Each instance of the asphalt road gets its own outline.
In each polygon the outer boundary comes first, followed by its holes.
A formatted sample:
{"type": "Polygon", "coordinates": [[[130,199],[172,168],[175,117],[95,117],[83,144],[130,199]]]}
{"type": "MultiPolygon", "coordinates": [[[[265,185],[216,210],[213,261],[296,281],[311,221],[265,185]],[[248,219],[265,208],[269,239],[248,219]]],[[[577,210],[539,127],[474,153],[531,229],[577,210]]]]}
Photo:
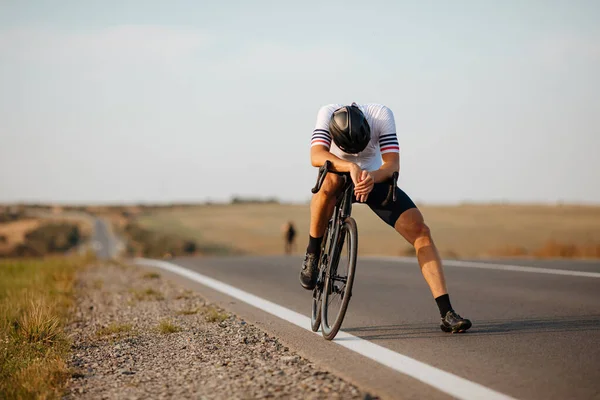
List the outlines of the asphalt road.
{"type": "MultiPolygon", "coordinates": [[[[443,333],[440,329],[437,308],[414,260],[381,260],[360,256],[352,299],[342,330],[358,337],[509,396],[521,399],[600,399],[600,278],[592,276],[576,276],[447,265],[445,269],[452,302],[458,312],[474,322],[469,333],[458,335],[443,333]]],[[[280,338],[297,352],[384,398],[450,398],[447,394],[360,355],[240,301],[179,276],[167,273],[170,277],[198,290],[210,300],[222,305],[280,338]]],[[[297,278],[302,258],[295,256],[269,257],[178,258],[169,262],[218,280],[304,315],[310,316],[310,292],[301,288],[297,278]]],[[[600,273],[600,262],[502,260],[495,263],[548,269],[600,273]]],[[[99,255],[109,258],[115,250],[115,240],[105,223],[97,220],[95,239],[102,243],[99,255]]]]}
{"type": "Polygon", "coordinates": [[[93,237],[91,242],[98,258],[103,260],[115,258],[119,253],[122,248],[122,244],[115,236],[112,232],[110,225],[104,220],[99,218],[95,218],[93,223],[94,225],[93,237]]]}
{"type": "MultiPolygon", "coordinates": [[[[351,302],[342,330],[410,357],[510,396],[525,399],[583,399],[600,398],[600,278],[446,266],[448,285],[454,309],[474,322],[473,328],[465,335],[445,334],[439,328],[439,313],[415,261],[387,261],[364,259],[359,265],[351,302]]],[[[297,257],[245,257],[241,258],[183,258],[170,261],[176,264],[234,286],[307,316],[310,311],[310,293],[301,288],[297,279],[301,259],[297,257]]],[[[345,374],[358,383],[362,383],[391,397],[403,398],[448,397],[415,380],[397,376],[375,384],[372,378],[387,367],[370,365],[365,375],[364,360],[347,360],[343,354],[351,352],[344,349],[334,349],[337,361],[329,366],[336,372],[345,374]]],[[[600,272],[600,263],[552,262],[530,262],[523,264],[552,269],[600,272]]],[[[324,340],[307,331],[298,337],[294,334],[292,346],[302,348],[324,340]]],[[[327,349],[309,355],[328,359],[335,344],[329,343],[327,349]]]]}

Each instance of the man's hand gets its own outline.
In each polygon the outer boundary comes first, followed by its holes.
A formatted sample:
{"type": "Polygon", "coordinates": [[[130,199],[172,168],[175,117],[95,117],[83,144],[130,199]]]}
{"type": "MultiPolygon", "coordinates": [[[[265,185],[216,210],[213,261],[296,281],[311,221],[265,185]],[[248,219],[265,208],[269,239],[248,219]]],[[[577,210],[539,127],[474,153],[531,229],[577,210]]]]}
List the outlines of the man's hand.
{"type": "Polygon", "coordinates": [[[355,186],[355,187],[361,182],[362,178],[362,172],[363,172],[357,164],[352,163],[349,170],[350,176],[355,186]]]}
{"type": "Polygon", "coordinates": [[[355,193],[356,197],[359,202],[366,202],[369,194],[372,190],[374,186],[375,181],[373,175],[369,171],[362,170],[361,172],[359,184],[355,184],[355,193]]]}

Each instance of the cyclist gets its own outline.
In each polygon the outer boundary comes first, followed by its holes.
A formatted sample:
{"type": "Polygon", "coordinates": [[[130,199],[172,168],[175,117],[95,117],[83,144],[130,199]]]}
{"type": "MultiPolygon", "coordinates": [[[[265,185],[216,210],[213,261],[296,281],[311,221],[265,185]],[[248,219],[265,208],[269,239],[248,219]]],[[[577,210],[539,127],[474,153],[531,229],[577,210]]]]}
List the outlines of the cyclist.
{"type": "MultiPolygon", "coordinates": [[[[396,134],[394,115],[388,107],[380,104],[352,104],[351,105],[331,104],[320,107],[311,141],[311,162],[314,167],[319,167],[329,160],[335,172],[348,172],[355,186],[353,201],[367,204],[383,221],[391,226],[415,248],[422,273],[431,291],[441,314],[441,329],[446,332],[463,332],[471,327],[471,321],[462,317],[453,310],[447,290],[441,260],[428,228],[419,209],[405,192],[396,187],[397,201],[382,205],[387,195],[389,184],[385,183],[399,167],[399,144],[396,134]]],[[[300,274],[301,286],[311,291],[316,285],[318,263],[323,235],[336,203],[336,197],[342,184],[341,176],[328,173],[320,191],[311,198],[309,242],[300,274]]]]}

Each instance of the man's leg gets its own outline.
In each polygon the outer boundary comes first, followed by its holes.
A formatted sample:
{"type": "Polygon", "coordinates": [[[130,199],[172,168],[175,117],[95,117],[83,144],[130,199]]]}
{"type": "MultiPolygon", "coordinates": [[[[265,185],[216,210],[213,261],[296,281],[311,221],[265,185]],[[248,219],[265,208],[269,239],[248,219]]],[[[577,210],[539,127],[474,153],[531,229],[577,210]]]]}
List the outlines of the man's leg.
{"type": "Polygon", "coordinates": [[[310,215],[309,241],[305,257],[300,275],[300,280],[303,287],[309,290],[313,289],[316,283],[318,261],[320,256],[321,242],[328,222],[331,217],[336,201],[337,194],[343,182],[340,176],[333,174],[328,174],[325,179],[319,192],[313,195],[310,208],[311,216],[310,215]]]}
{"type": "Polygon", "coordinates": [[[333,212],[336,201],[336,197],[344,180],[340,176],[333,174],[328,174],[323,182],[321,189],[312,197],[310,207],[311,216],[309,234],[314,237],[322,237],[333,212]]]}
{"type": "Polygon", "coordinates": [[[442,263],[428,227],[425,223],[422,214],[407,194],[398,188],[396,188],[397,201],[383,206],[383,202],[387,194],[389,185],[384,184],[376,184],[368,199],[367,204],[381,219],[394,228],[411,244],[415,247],[419,264],[423,275],[439,308],[442,319],[441,329],[448,332],[461,332],[471,327],[471,322],[460,317],[452,308],[446,286],[442,263]]]}
{"type": "Polygon", "coordinates": [[[447,294],[446,284],[440,256],[433,241],[429,227],[425,224],[421,212],[416,208],[412,208],[402,213],[396,222],[394,227],[409,243],[415,247],[418,261],[423,275],[430,288],[434,298],[447,294]]]}
{"type": "Polygon", "coordinates": [[[432,237],[430,229],[425,223],[421,212],[416,208],[410,208],[402,213],[393,227],[410,243],[414,246],[422,273],[427,283],[438,306],[442,320],[441,329],[447,332],[463,332],[471,327],[471,322],[455,313],[451,305],[449,296],[447,292],[445,278],[440,257],[432,237]]]}

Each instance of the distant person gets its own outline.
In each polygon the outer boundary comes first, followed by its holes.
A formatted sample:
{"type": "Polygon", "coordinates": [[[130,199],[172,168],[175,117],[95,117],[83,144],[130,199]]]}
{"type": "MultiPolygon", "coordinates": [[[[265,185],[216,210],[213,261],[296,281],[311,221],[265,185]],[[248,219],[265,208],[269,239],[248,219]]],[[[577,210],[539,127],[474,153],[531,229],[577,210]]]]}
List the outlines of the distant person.
{"type": "Polygon", "coordinates": [[[284,250],[286,254],[291,254],[293,250],[294,246],[295,243],[294,243],[296,235],[296,231],[294,225],[292,221],[290,221],[286,224],[285,224],[283,229],[284,233],[284,237],[285,243],[284,250]]]}
{"type": "MultiPolygon", "coordinates": [[[[318,112],[311,142],[311,162],[314,167],[321,167],[328,160],[332,165],[332,170],[339,172],[348,172],[355,186],[353,201],[366,204],[386,223],[392,227],[415,248],[422,273],[438,306],[441,316],[441,329],[446,332],[463,332],[471,327],[471,321],[462,317],[453,310],[447,291],[442,263],[430,232],[419,209],[405,192],[396,187],[397,202],[381,205],[387,196],[389,184],[385,183],[399,168],[399,143],[397,138],[394,116],[389,108],[380,104],[352,104],[351,105],[331,104],[321,107],[318,112]]],[[[336,203],[336,196],[341,188],[342,180],[339,175],[327,174],[321,190],[312,197],[310,209],[310,222],[309,241],[300,275],[301,285],[311,291],[316,285],[318,263],[323,235],[336,203]]]]}

